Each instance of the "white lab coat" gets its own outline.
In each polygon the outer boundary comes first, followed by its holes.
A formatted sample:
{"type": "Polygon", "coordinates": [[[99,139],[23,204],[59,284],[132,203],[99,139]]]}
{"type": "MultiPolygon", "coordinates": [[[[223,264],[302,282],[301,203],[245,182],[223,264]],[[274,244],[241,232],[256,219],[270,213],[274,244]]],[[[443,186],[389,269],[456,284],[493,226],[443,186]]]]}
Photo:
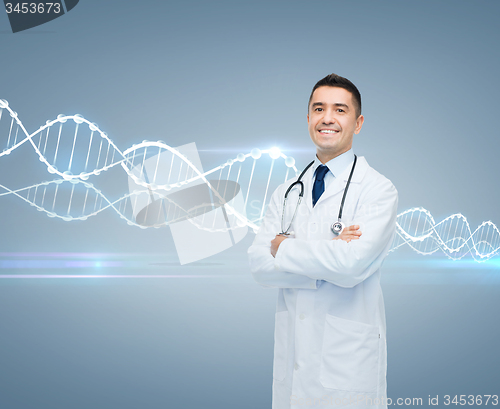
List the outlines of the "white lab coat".
{"type": "MultiPolygon", "coordinates": [[[[335,239],[330,227],[337,218],[341,200],[351,165],[332,181],[313,208],[312,203],[313,168],[309,169],[304,176],[304,196],[291,229],[295,234],[295,238],[288,238],[281,243],[275,258],[270,254],[270,242],[281,229],[281,218],[284,194],[287,188],[297,177],[281,185],[272,195],[264,220],[248,253],[251,271],[255,280],[263,286],[279,288],[275,322],[275,335],[273,381],[273,409],[283,409],[295,407],[361,407],[368,403],[371,408],[386,408],[386,328],[384,304],[380,283],[380,268],[390,248],[395,232],[398,198],[396,189],[391,182],[368,165],[364,157],[359,157],[345,201],[342,219],[346,226],[358,224],[362,233],[361,239],[348,242],[335,239]]],[[[299,188],[290,190],[285,216],[285,230],[291,218],[297,201],[299,188]]]]}

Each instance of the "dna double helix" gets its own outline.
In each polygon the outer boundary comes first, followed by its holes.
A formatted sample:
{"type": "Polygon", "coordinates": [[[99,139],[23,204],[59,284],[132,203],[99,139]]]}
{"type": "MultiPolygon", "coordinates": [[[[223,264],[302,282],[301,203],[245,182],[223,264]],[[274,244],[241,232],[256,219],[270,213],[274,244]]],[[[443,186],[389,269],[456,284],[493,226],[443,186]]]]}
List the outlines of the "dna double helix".
{"type": "MultiPolygon", "coordinates": [[[[143,141],[122,151],[99,126],[80,115],[59,115],[31,133],[27,131],[18,115],[5,100],[0,100],[0,142],[4,147],[0,154],[0,158],[11,154],[25,144],[29,144],[54,179],[18,188],[7,187],[2,181],[0,196],[14,195],[48,216],[68,221],[85,220],[107,210],[112,210],[128,224],[142,228],[157,228],[184,220],[197,224],[195,215],[205,214],[207,207],[213,208],[215,202],[228,214],[233,216],[237,223],[225,226],[208,226],[199,223],[198,228],[221,231],[247,226],[257,232],[271,193],[279,185],[298,173],[294,158],[286,155],[277,148],[265,149],[242,153],[205,172],[179,149],[170,146],[162,141],[143,141]],[[97,186],[100,175],[118,166],[127,174],[129,192],[115,199],[109,199],[97,186]],[[185,204],[178,192],[187,188],[198,188],[207,187],[209,203],[185,204]],[[238,193],[242,193],[244,202],[237,208],[231,201],[238,193]]],[[[480,263],[498,254],[500,247],[500,232],[492,221],[485,221],[473,231],[463,214],[454,214],[437,223],[427,209],[413,207],[398,214],[395,239],[390,251],[394,251],[404,245],[425,256],[440,251],[451,259],[459,259],[468,255],[480,263]]]]}
{"type": "Polygon", "coordinates": [[[436,222],[430,212],[422,207],[405,210],[397,216],[396,236],[391,251],[393,251],[406,244],[419,254],[426,255],[432,254],[439,250],[449,258],[457,260],[469,254],[475,260],[479,262],[487,260],[498,254],[500,247],[500,231],[492,221],[485,221],[472,232],[466,217],[460,213],[451,215],[439,222],[436,222]]]}
{"type": "Polygon", "coordinates": [[[56,119],[48,121],[32,134],[28,133],[18,115],[5,100],[0,100],[0,143],[6,143],[0,157],[11,154],[25,144],[30,144],[49,174],[55,175],[55,179],[16,189],[0,184],[4,191],[0,196],[15,195],[48,216],[68,221],[84,220],[108,209],[112,209],[129,224],[143,228],[164,226],[192,215],[196,209],[191,206],[187,209],[172,199],[173,194],[180,189],[202,183],[208,187],[211,195],[216,197],[226,210],[237,217],[240,225],[246,225],[256,230],[264,213],[264,204],[268,198],[268,193],[297,172],[294,158],[284,155],[278,148],[264,149],[254,149],[246,154],[242,153],[222,164],[203,173],[180,151],[161,141],[144,141],[129,148],[122,152],[98,125],[89,121],[80,115],[58,115],[56,119]],[[88,179],[95,177],[120,165],[136,188],[114,200],[110,199],[88,179]],[[235,210],[220,191],[223,186],[226,194],[229,187],[222,182],[236,178],[230,189],[245,189],[245,210],[253,203],[259,203],[259,210],[248,217],[241,212],[235,210]],[[158,209],[164,208],[164,201],[175,208],[168,213],[175,216],[167,220],[159,211],[156,220],[149,217],[147,223],[138,223],[134,204],[142,202],[159,202],[158,209]],[[257,170],[266,166],[267,182],[264,192],[255,182],[263,174],[257,170]]]}

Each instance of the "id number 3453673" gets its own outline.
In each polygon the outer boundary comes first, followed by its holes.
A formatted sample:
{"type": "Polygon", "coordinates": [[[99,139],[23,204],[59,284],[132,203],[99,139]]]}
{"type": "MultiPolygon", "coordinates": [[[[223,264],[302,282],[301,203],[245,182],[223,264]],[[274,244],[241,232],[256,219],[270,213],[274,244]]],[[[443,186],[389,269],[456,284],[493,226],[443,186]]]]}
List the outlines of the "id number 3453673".
{"type": "Polygon", "coordinates": [[[492,404],[491,405],[499,405],[499,399],[498,395],[456,395],[452,396],[448,395],[444,395],[444,402],[443,400],[444,405],[475,405],[475,406],[492,404]]]}
{"type": "Polygon", "coordinates": [[[61,3],[39,2],[33,2],[31,3],[15,3],[17,4],[7,3],[5,4],[7,13],[9,14],[14,13],[18,13],[25,14],[30,13],[34,14],[51,13],[59,14],[61,11],[61,3]]]}

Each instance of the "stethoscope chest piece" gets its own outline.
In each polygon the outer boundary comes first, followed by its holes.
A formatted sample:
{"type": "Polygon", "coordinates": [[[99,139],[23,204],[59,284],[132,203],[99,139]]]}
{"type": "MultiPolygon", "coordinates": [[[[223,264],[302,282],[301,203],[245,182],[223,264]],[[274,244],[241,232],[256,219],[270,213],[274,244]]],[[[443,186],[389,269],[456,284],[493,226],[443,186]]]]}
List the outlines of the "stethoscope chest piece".
{"type": "Polygon", "coordinates": [[[338,222],[334,222],[331,226],[331,229],[334,234],[338,235],[342,232],[344,228],[344,224],[340,221],[336,221],[338,222]]]}

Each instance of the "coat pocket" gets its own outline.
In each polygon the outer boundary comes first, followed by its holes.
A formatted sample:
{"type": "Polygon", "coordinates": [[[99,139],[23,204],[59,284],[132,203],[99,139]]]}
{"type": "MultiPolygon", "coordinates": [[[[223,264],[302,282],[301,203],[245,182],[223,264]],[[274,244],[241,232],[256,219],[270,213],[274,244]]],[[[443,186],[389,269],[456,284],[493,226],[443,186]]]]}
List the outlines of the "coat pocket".
{"type": "Polygon", "coordinates": [[[348,391],[365,392],[375,392],[378,384],[379,348],[379,327],[345,319],[326,314],[322,348],[322,357],[320,369],[320,381],[324,388],[348,391]]]}
{"type": "Polygon", "coordinates": [[[285,378],[287,369],[288,334],[288,311],[282,311],[275,314],[275,331],[274,352],[273,375],[274,380],[282,381],[285,378]]]}

